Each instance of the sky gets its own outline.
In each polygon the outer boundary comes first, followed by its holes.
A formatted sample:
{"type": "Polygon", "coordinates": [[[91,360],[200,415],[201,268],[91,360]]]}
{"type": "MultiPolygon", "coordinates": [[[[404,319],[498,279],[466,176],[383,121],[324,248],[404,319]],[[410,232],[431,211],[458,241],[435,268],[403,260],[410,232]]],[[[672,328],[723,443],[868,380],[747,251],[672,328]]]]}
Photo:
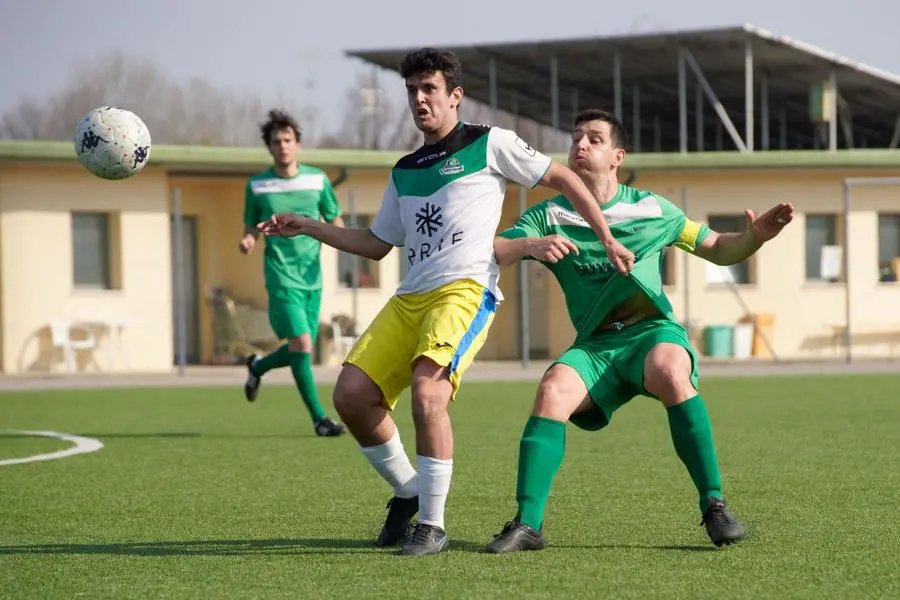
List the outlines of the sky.
{"type": "MultiPolygon", "coordinates": [[[[616,4],[585,0],[569,0],[562,4],[534,2],[541,12],[523,11],[524,2],[472,0],[445,2],[357,1],[221,0],[0,0],[0,111],[9,108],[25,97],[41,100],[65,87],[77,65],[116,49],[150,61],[177,82],[199,77],[238,93],[250,91],[274,103],[280,98],[291,98],[291,105],[315,105],[326,127],[336,126],[346,105],[345,94],[357,73],[372,69],[358,60],[345,57],[345,50],[550,39],[750,24],[803,41],[900,75],[900,41],[896,29],[900,19],[900,2],[860,0],[826,9],[827,3],[811,0],[758,0],[754,1],[689,0],[667,3],[656,0],[633,0],[616,4]]],[[[397,83],[398,99],[404,97],[399,78],[383,72],[383,83],[397,83]]]]}

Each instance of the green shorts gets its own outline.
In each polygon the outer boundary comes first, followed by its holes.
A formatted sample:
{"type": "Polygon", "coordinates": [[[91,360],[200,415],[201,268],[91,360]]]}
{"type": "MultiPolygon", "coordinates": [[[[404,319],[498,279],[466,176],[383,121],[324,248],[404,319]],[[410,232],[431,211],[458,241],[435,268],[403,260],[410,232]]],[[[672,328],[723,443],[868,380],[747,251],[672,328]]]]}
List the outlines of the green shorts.
{"type": "Polygon", "coordinates": [[[573,415],[569,420],[576,426],[585,430],[595,431],[607,426],[614,412],[638,395],[653,397],[643,386],[645,357],[659,343],[672,343],[685,347],[692,360],[691,382],[699,390],[697,356],[689,342],[685,329],[678,323],[665,319],[649,319],[627,327],[620,331],[604,331],[572,346],[555,362],[572,367],[581,377],[594,404],[592,409],[573,415]]]}
{"type": "Polygon", "coordinates": [[[270,325],[279,339],[290,339],[307,333],[311,334],[313,342],[316,341],[319,325],[319,320],[321,297],[321,289],[308,289],[279,288],[268,290],[268,314],[270,325]]]}

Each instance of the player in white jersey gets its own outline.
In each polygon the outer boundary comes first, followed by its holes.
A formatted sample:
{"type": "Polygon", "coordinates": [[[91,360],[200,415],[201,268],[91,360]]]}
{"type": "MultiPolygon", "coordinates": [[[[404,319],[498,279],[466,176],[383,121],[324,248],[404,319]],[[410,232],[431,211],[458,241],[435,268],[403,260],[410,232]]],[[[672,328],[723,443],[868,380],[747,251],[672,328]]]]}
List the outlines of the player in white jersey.
{"type": "Polygon", "coordinates": [[[458,108],[462,98],[461,65],[454,53],[426,48],[407,55],[401,65],[413,119],[424,135],[424,146],[397,162],[392,171],[379,211],[370,229],[343,229],[290,213],[277,214],[258,226],[265,235],[307,235],[341,250],[378,261],[395,246],[401,247],[410,269],[399,288],[347,356],[334,391],[334,406],[370,463],[393,489],[387,517],[376,544],[385,547],[403,541],[413,516],[419,512],[419,521],[400,552],[404,555],[436,554],[447,546],[443,512],[452,474],[453,437],[448,410],[464,373],[483,344],[501,296],[493,244],[508,180],[530,188],[541,184],[564,194],[597,234],[617,270],[627,275],[635,256],[614,239],[596,202],[580,179],[566,167],[541,154],[510,131],[494,127],[470,125],[459,121],[458,108]],[[412,409],[416,432],[417,472],[410,463],[391,415],[401,391],[412,386],[412,409]]]}

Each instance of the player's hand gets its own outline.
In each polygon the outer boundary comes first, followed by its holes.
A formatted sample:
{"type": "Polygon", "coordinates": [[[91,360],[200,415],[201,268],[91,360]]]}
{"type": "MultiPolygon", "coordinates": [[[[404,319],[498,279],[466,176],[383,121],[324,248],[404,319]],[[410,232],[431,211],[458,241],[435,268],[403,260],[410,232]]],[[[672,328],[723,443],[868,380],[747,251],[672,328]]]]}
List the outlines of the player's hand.
{"type": "Polygon", "coordinates": [[[617,240],[613,238],[608,242],[604,244],[606,249],[608,258],[620,274],[627,276],[635,265],[635,255],[617,240]]]}
{"type": "Polygon", "coordinates": [[[529,246],[529,256],[539,261],[551,263],[557,263],[571,253],[578,254],[578,250],[574,243],[565,237],[558,235],[551,235],[531,240],[529,246]]]}
{"type": "Polygon", "coordinates": [[[253,250],[255,246],[255,236],[248,234],[243,237],[240,242],[239,247],[241,253],[246,255],[250,254],[253,250]]]}
{"type": "Polygon", "coordinates": [[[788,224],[792,221],[794,206],[790,203],[780,203],[757,217],[753,211],[748,209],[745,212],[748,222],[748,228],[760,242],[766,242],[777,236],[784,228],[788,224]]]}
{"type": "Polygon", "coordinates": [[[290,213],[277,213],[267,220],[258,224],[257,229],[266,236],[292,237],[303,234],[309,219],[301,215],[290,213]]]}

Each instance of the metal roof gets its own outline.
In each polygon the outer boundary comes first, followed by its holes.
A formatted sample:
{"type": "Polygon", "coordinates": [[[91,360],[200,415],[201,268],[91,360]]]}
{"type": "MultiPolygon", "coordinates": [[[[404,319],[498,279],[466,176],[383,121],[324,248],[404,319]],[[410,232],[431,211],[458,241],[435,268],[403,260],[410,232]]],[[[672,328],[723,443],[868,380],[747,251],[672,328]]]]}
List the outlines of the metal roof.
{"type": "MultiPolygon", "coordinates": [[[[900,150],[869,149],[826,152],[797,150],[761,152],[746,154],[730,151],[681,154],[677,153],[647,153],[629,154],[625,159],[624,170],[731,170],[766,169],[900,169],[900,150]]],[[[258,172],[272,164],[266,150],[228,147],[167,146],[158,145],[153,147],[149,165],[164,167],[171,172],[220,174],[224,176],[248,175],[258,172]]],[[[328,150],[304,149],[299,157],[303,163],[325,168],[346,168],[351,170],[390,169],[404,153],[398,152],[363,150],[328,150]]],[[[77,159],[72,143],[52,141],[18,141],[0,140],[0,163],[76,163],[77,159]]],[[[565,163],[566,155],[550,154],[554,159],[565,163]]]]}
{"type": "MultiPolygon", "coordinates": [[[[850,107],[845,114],[851,114],[855,146],[888,147],[892,138],[900,104],[900,77],[792,39],[747,24],[739,27],[573,39],[449,46],[463,62],[463,86],[467,96],[489,105],[491,100],[490,65],[493,58],[496,72],[497,107],[522,116],[552,127],[551,58],[556,57],[557,65],[559,127],[568,128],[574,116],[573,105],[614,109],[614,58],[618,53],[623,121],[630,136],[634,114],[633,87],[639,85],[639,119],[644,148],[652,146],[654,118],[661,119],[662,150],[679,149],[678,49],[683,47],[690,52],[739,131],[744,133],[745,83],[745,53],[748,43],[752,49],[757,123],[760,118],[759,85],[764,74],[767,81],[772,138],[778,140],[776,122],[782,108],[786,109],[789,148],[813,148],[813,127],[808,116],[810,86],[824,84],[834,69],[840,96],[850,107]]],[[[404,55],[415,48],[350,51],[346,54],[396,72],[404,55]]],[[[695,138],[695,92],[693,71],[687,70],[690,138],[695,138]]],[[[711,125],[716,116],[706,100],[705,119],[711,125]]],[[[712,133],[704,134],[707,149],[711,147],[712,133]]],[[[731,149],[729,137],[725,135],[726,149],[731,149]]]]}

